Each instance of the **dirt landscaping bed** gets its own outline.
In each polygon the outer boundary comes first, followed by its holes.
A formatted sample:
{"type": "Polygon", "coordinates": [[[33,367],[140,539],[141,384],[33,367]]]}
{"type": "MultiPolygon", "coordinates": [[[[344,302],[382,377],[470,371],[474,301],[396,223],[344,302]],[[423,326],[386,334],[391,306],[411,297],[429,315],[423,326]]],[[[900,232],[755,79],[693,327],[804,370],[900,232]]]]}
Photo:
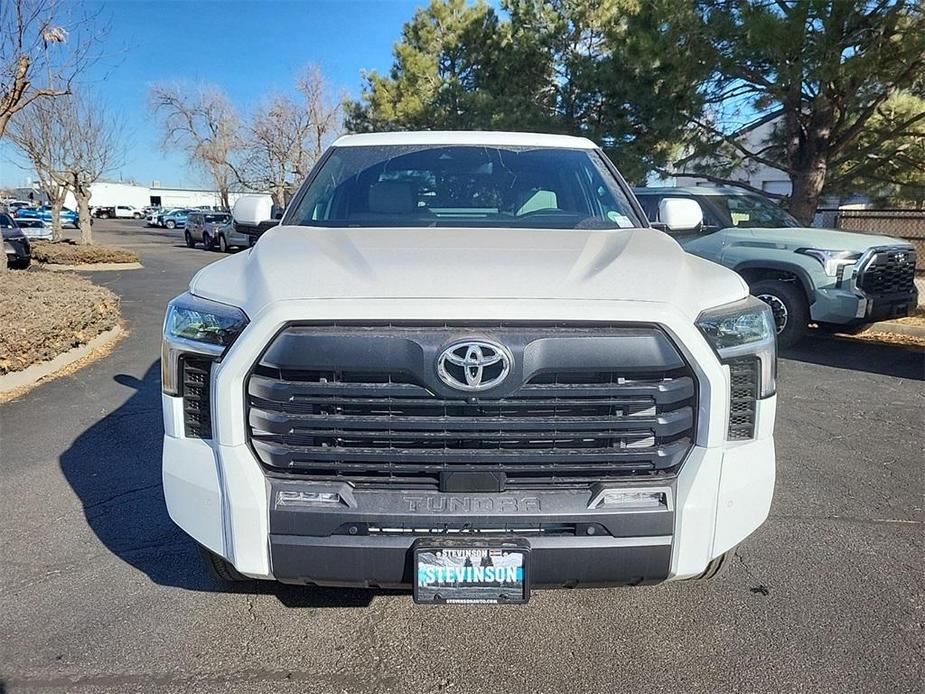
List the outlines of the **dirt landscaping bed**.
{"type": "Polygon", "coordinates": [[[34,364],[52,359],[70,349],[84,345],[102,333],[117,326],[120,320],[118,296],[108,289],[72,274],[36,271],[0,273],[0,375],[22,370],[34,364]]]}
{"type": "Polygon", "coordinates": [[[39,241],[32,244],[32,256],[34,261],[42,263],[73,266],[103,264],[124,263],[138,263],[139,259],[135,253],[129,250],[117,247],[93,244],[83,245],[70,240],[55,242],[43,242],[39,241]]]}

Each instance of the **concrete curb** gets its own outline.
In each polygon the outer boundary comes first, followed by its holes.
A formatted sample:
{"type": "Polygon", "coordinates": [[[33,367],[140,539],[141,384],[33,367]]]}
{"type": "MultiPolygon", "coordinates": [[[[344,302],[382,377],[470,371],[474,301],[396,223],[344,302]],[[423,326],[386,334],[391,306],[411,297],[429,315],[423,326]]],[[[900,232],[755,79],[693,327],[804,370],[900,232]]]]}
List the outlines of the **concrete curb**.
{"type": "Polygon", "coordinates": [[[0,375],[0,403],[12,398],[12,397],[28,390],[43,381],[59,374],[78,362],[87,359],[96,353],[101,353],[105,355],[108,351],[126,332],[120,324],[98,335],[85,344],[74,348],[63,353],[50,360],[34,364],[23,370],[0,375]]]}
{"type": "Polygon", "coordinates": [[[47,263],[40,264],[42,268],[53,271],[68,271],[87,272],[128,270],[143,269],[143,265],[137,261],[132,263],[104,263],[90,264],[70,265],[47,263]]]}
{"type": "Polygon", "coordinates": [[[864,332],[873,332],[897,335],[925,339],[925,326],[921,326],[902,323],[897,321],[884,321],[871,324],[864,332]]]}

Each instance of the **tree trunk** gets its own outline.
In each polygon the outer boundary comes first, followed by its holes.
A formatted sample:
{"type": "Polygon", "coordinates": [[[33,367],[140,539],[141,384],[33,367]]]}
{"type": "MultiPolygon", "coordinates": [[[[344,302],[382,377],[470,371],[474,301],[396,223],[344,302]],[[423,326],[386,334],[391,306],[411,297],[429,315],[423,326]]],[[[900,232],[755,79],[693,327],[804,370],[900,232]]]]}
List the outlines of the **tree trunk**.
{"type": "Polygon", "coordinates": [[[220,196],[221,200],[221,206],[225,209],[230,209],[229,200],[229,190],[227,185],[222,185],[219,189],[220,196]]]}
{"type": "Polygon", "coordinates": [[[51,204],[52,226],[52,242],[59,242],[62,238],[61,212],[63,207],[64,200],[63,197],[49,200],[51,204]]]}
{"type": "Polygon", "coordinates": [[[80,234],[80,244],[93,244],[92,235],[92,222],[89,205],[90,191],[81,189],[74,192],[77,200],[80,234]]]}
{"type": "Polygon", "coordinates": [[[275,186],[272,193],[272,197],[274,205],[281,207],[285,207],[286,200],[285,185],[281,185],[279,186],[275,186]]]}
{"type": "Polygon", "coordinates": [[[807,226],[811,226],[814,219],[824,185],[827,169],[827,162],[823,156],[818,156],[808,162],[806,167],[791,174],[792,191],[789,200],[789,211],[801,223],[807,226]]]}

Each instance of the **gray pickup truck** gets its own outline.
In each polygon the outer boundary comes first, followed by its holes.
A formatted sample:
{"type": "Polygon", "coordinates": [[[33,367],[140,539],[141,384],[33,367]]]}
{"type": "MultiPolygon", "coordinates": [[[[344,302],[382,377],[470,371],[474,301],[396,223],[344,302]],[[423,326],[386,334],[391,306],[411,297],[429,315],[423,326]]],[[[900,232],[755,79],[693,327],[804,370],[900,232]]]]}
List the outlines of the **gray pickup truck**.
{"type": "Polygon", "coordinates": [[[661,223],[686,251],[721,264],[738,272],[748,283],[752,294],[769,304],[774,313],[779,344],[784,347],[793,345],[804,335],[809,324],[845,332],[854,332],[875,321],[905,316],[916,307],[918,295],[914,281],[916,258],[915,248],[903,240],[879,235],[805,227],[772,201],[760,195],[731,187],[662,187],[637,189],[635,193],[651,221],[661,223]],[[666,218],[666,202],[679,199],[696,202],[702,210],[703,223],[692,228],[679,227],[666,218]]]}

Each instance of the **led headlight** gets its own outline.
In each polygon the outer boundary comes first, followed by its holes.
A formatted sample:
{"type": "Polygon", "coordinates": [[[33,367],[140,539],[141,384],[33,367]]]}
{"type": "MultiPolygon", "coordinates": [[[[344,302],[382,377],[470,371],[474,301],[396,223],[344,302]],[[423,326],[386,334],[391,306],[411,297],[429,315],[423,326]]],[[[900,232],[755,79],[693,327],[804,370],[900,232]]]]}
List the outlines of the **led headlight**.
{"type": "Polygon", "coordinates": [[[837,276],[840,269],[846,266],[856,263],[860,258],[862,254],[857,252],[834,250],[807,248],[799,248],[796,252],[813,258],[820,262],[824,269],[825,274],[833,277],[837,276]]]}
{"type": "Polygon", "coordinates": [[[756,357],[760,365],[760,397],[772,396],[776,391],[776,332],[772,311],[765,303],[750,296],[745,300],[705,311],[698,317],[696,324],[718,355],[722,361],[747,357],[756,357]]]}
{"type": "Polygon", "coordinates": [[[163,331],[161,370],[162,388],[165,393],[173,395],[179,394],[178,364],[180,355],[188,353],[207,356],[218,359],[240,334],[248,323],[247,315],[238,308],[185,293],[171,301],[168,305],[163,331]]]}

